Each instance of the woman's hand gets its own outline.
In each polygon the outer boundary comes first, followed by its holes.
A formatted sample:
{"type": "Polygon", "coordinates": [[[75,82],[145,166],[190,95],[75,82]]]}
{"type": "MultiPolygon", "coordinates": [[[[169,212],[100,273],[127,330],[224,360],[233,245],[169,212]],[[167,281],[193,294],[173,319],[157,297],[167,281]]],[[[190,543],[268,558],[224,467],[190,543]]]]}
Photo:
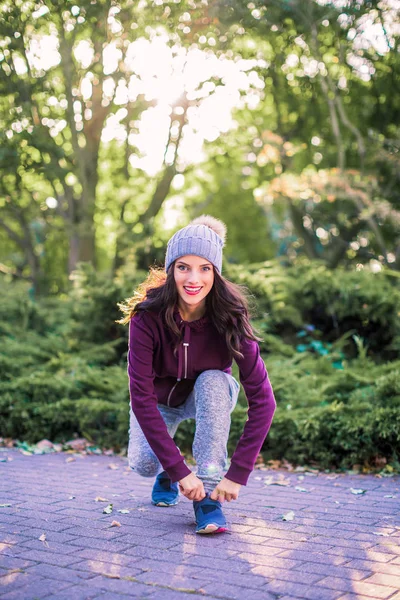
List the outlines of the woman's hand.
{"type": "Polygon", "coordinates": [[[224,477],[214,489],[210,496],[212,500],[217,500],[221,502],[235,500],[237,500],[241,486],[242,485],[227,479],[224,477]]]}
{"type": "Polygon", "coordinates": [[[198,501],[202,500],[206,496],[204,489],[203,483],[193,472],[179,481],[179,488],[182,494],[187,498],[191,500],[198,501]]]}

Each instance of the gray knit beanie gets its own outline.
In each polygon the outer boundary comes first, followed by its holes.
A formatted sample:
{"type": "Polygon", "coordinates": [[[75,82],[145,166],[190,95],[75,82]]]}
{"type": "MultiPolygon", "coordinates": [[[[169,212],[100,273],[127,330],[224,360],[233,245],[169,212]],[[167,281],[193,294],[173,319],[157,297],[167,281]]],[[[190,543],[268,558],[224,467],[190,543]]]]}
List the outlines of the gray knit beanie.
{"type": "Polygon", "coordinates": [[[168,271],[169,266],[177,259],[186,255],[196,255],[204,258],[213,264],[220,273],[222,269],[222,249],[225,243],[226,227],[223,222],[209,215],[203,215],[190,222],[189,225],[177,231],[171,238],[168,243],[165,262],[165,270],[168,271]]]}

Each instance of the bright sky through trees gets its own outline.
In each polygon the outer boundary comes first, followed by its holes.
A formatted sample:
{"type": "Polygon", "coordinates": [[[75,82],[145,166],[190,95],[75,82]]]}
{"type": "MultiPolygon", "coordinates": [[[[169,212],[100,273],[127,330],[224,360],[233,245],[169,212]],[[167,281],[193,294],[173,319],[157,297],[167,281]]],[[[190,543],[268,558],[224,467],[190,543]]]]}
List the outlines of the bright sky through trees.
{"type": "Polygon", "coordinates": [[[332,269],[342,262],[394,264],[400,256],[395,229],[398,217],[398,57],[400,0],[301,0],[245,1],[173,0],[61,1],[57,12],[44,0],[5,0],[1,6],[0,68],[3,72],[2,128],[4,141],[1,206],[6,216],[0,218],[0,240],[13,263],[17,246],[21,272],[30,273],[39,287],[47,275],[48,260],[62,268],[61,287],[79,262],[88,262],[116,273],[132,256],[141,269],[160,259],[167,232],[201,210],[226,218],[232,235],[228,251],[233,260],[261,261],[277,253],[294,262],[299,255],[326,260],[332,269]]]}
{"type": "MultiPolygon", "coordinates": [[[[188,123],[184,128],[179,150],[179,156],[183,166],[204,161],[203,142],[216,140],[220,134],[234,128],[236,124],[232,117],[232,109],[245,105],[255,108],[259,102],[264,83],[252,68],[256,65],[266,67],[265,61],[247,60],[232,61],[228,56],[218,58],[211,50],[193,49],[167,45],[168,36],[160,27],[150,40],[140,38],[130,44],[125,59],[125,66],[128,73],[132,73],[128,79],[121,78],[116,89],[112,74],[118,70],[122,54],[113,41],[103,49],[105,75],[111,75],[104,83],[103,91],[106,99],[114,97],[114,103],[122,107],[108,117],[102,136],[104,143],[115,139],[123,142],[128,134],[121,121],[127,114],[125,106],[142,95],[149,101],[154,101],[155,105],[145,110],[136,124],[136,132],[130,134],[129,143],[140,151],[131,155],[131,166],[144,170],[148,175],[155,175],[162,167],[172,111],[179,115],[180,107],[179,102],[184,93],[193,104],[188,110],[188,123]],[[213,76],[224,84],[217,86],[211,80],[213,76]]],[[[385,30],[379,22],[362,19],[348,32],[354,39],[355,54],[349,57],[349,61],[362,79],[368,80],[373,67],[363,58],[357,56],[357,48],[373,46],[381,55],[388,51],[392,34],[400,27],[395,17],[400,6],[400,0],[385,0],[385,30]]],[[[56,35],[41,35],[31,40],[28,56],[31,68],[36,71],[47,70],[59,63],[61,59],[56,35]]],[[[81,40],[74,48],[75,57],[85,70],[89,68],[94,56],[91,40],[81,40]]],[[[80,91],[85,101],[91,97],[93,73],[89,71],[82,80],[80,91]]],[[[81,104],[79,100],[73,104],[77,119],[77,129],[83,126],[82,119],[91,118],[91,111],[81,117],[81,104]]],[[[318,73],[318,64],[302,63],[304,74],[313,78],[318,73]]],[[[117,19],[118,9],[114,7],[110,12],[109,25],[117,30],[120,24],[117,19]]],[[[17,72],[22,75],[26,72],[26,63],[16,55],[14,60],[17,72]]],[[[43,7],[33,15],[37,18],[49,10],[43,7]]],[[[79,6],[73,6],[71,11],[75,16],[79,15],[79,6]]],[[[346,7],[346,0],[337,0],[336,5],[346,7]]],[[[288,57],[298,62],[298,56],[293,54],[288,57]]],[[[319,4],[324,5],[328,0],[318,0],[319,4]]],[[[62,129],[64,123],[59,123],[57,130],[62,129]]],[[[207,43],[212,46],[212,39],[208,38],[207,43]]]]}
{"type": "MultiPolygon", "coordinates": [[[[162,167],[172,108],[179,115],[179,100],[184,95],[194,104],[188,110],[188,125],[185,126],[179,152],[183,165],[201,162],[204,158],[202,148],[204,140],[213,141],[222,133],[236,127],[231,115],[232,108],[245,105],[255,108],[260,98],[259,92],[265,85],[252,68],[256,65],[266,66],[265,61],[243,60],[235,62],[227,57],[219,59],[211,50],[190,49],[167,45],[168,36],[161,30],[156,32],[151,40],[140,38],[129,45],[125,60],[125,68],[132,74],[127,81],[121,78],[116,91],[114,80],[111,75],[118,70],[122,52],[112,42],[103,49],[104,73],[111,76],[102,87],[105,97],[114,98],[114,103],[122,107],[109,116],[102,135],[104,143],[114,139],[124,141],[128,132],[120,122],[127,114],[125,106],[129,102],[133,102],[142,94],[147,101],[155,100],[155,105],[146,110],[137,124],[137,133],[130,135],[129,142],[139,150],[140,156],[132,155],[132,166],[143,170],[150,175],[155,175],[162,167]],[[222,81],[223,85],[217,86],[209,80],[214,77],[222,81]]],[[[58,38],[54,35],[44,35],[31,40],[28,56],[30,67],[37,71],[50,69],[62,60],[58,50],[58,38]]],[[[89,68],[95,53],[90,40],[81,40],[74,48],[75,58],[85,70],[89,68]]],[[[82,80],[80,92],[86,101],[91,98],[93,73],[89,71],[82,80]]],[[[18,74],[23,75],[27,71],[25,61],[16,57],[15,64],[18,74]]],[[[78,119],[77,126],[79,131],[81,104],[78,99],[73,106],[78,119]]],[[[37,13],[38,17],[43,15],[43,10],[37,13]]]]}

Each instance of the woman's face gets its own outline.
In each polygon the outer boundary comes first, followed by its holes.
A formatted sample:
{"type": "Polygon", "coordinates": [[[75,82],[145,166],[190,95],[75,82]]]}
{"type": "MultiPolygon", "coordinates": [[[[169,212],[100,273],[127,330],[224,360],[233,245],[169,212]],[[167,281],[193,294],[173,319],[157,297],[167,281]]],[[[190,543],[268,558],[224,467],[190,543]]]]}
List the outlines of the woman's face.
{"type": "Polygon", "coordinates": [[[197,307],[200,308],[205,304],[205,299],[212,288],[214,281],[214,271],[213,266],[210,262],[203,258],[195,255],[186,255],[175,260],[174,271],[174,276],[175,282],[180,299],[184,304],[191,308],[197,307]]]}

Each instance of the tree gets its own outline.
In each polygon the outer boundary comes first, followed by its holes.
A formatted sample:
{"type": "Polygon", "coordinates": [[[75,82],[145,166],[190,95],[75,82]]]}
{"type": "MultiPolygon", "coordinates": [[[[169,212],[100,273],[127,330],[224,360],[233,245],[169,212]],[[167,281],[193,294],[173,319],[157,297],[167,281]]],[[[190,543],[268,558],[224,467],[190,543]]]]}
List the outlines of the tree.
{"type": "MultiPolygon", "coordinates": [[[[227,28],[240,27],[243,47],[250,38],[253,42],[248,53],[266,62],[264,98],[272,98],[267,128],[270,132],[270,139],[259,147],[255,163],[266,165],[264,181],[255,192],[269,215],[279,205],[285,204],[290,227],[282,226],[282,234],[295,235],[289,244],[292,248],[292,256],[305,252],[310,258],[325,254],[328,264],[335,266],[343,259],[364,262],[373,258],[397,268],[400,240],[395,232],[399,218],[397,204],[390,207],[390,200],[379,185],[377,164],[380,127],[387,128],[387,123],[376,122],[370,100],[379,72],[379,87],[383,85],[383,64],[388,63],[393,67],[386,77],[386,84],[390,89],[392,76],[399,68],[398,54],[394,51],[398,46],[398,33],[394,27],[395,9],[373,2],[351,3],[345,8],[336,2],[292,1],[253,2],[246,4],[222,1],[217,4],[227,28]],[[333,240],[336,249],[334,253],[304,223],[310,223],[317,213],[319,222],[314,229],[329,237],[329,226],[338,229],[338,238],[333,240]],[[368,39],[366,31],[370,21],[381,25],[381,40],[386,41],[386,46],[379,52],[368,39]],[[340,198],[345,202],[334,204],[338,216],[333,220],[329,202],[321,202],[321,197],[332,197],[340,198]]],[[[389,114],[397,115],[397,101],[395,96],[389,114]]],[[[384,154],[380,152],[381,163],[384,154]]]]}
{"type": "MultiPolygon", "coordinates": [[[[11,140],[13,164],[7,162],[10,156],[3,156],[2,169],[21,173],[20,179],[11,182],[18,197],[22,188],[28,193],[26,154],[34,157],[35,195],[27,213],[27,203],[13,198],[13,209],[8,216],[14,224],[3,223],[3,230],[26,254],[32,277],[36,281],[33,256],[26,235],[17,237],[23,221],[32,220],[35,209],[47,229],[55,220],[42,213],[50,211],[57,214],[63,230],[60,236],[68,247],[68,273],[72,271],[79,261],[96,262],[96,230],[95,219],[102,166],[99,162],[103,132],[110,117],[123,129],[120,145],[116,147],[123,157],[120,168],[131,190],[120,199],[118,189],[113,190],[117,206],[117,218],[123,225],[127,208],[135,194],[135,169],[131,167],[132,156],[139,153],[130,140],[143,113],[155,106],[155,100],[146,98],[145,91],[129,91],[129,86],[141,87],[141,78],[132,65],[132,43],[140,39],[152,40],[159,35],[164,37],[165,45],[175,57],[182,53],[181,37],[187,47],[193,38],[210,25],[204,4],[186,13],[191,3],[182,2],[179,7],[163,7],[152,11],[136,6],[130,1],[87,0],[77,5],[60,0],[56,3],[43,0],[37,2],[4,2],[0,23],[5,42],[3,49],[3,80],[4,100],[2,110],[7,139],[11,140]],[[35,48],[45,43],[49,44],[49,62],[40,62],[34,53],[35,48]],[[188,27],[187,21],[193,22],[193,28],[188,27]],[[162,34],[155,29],[162,25],[162,34]]],[[[137,215],[136,231],[148,231],[169,192],[171,183],[177,171],[178,151],[190,106],[199,104],[202,96],[189,99],[185,92],[175,103],[169,120],[163,161],[157,177],[147,185],[147,206],[135,211],[137,215]]],[[[120,264],[122,236],[118,236],[115,265],[120,264]]],[[[3,206],[10,201],[10,190],[3,189],[3,206]]]]}

